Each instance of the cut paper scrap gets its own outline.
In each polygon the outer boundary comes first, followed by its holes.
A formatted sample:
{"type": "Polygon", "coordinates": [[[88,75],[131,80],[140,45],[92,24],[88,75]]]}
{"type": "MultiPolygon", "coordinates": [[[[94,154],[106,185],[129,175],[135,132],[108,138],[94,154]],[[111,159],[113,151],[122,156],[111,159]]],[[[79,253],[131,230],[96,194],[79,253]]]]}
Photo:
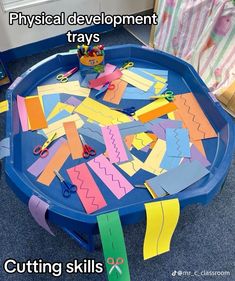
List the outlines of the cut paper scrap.
{"type": "Polygon", "coordinates": [[[61,144],[61,145],[50,160],[46,167],[37,180],[38,182],[47,186],[49,186],[55,177],[54,169],[55,170],[60,171],[63,165],[66,161],[70,154],[70,150],[67,141],[66,141],[61,144]]]}
{"type": "Polygon", "coordinates": [[[109,87],[103,98],[104,101],[114,104],[119,104],[121,100],[125,90],[128,84],[128,83],[119,79],[117,80],[116,80],[111,83],[111,87],[109,87]]]}
{"type": "Polygon", "coordinates": [[[37,130],[47,128],[48,125],[46,120],[40,100],[38,96],[32,96],[34,97],[29,97],[25,99],[25,103],[28,117],[31,131],[32,130],[37,130]]]}
{"type": "Polygon", "coordinates": [[[171,120],[175,120],[176,118],[175,117],[175,113],[173,112],[171,112],[167,114],[168,118],[171,120]]]}
{"type": "Polygon", "coordinates": [[[172,199],[168,200],[161,201],[148,203],[145,204],[146,214],[147,223],[143,250],[144,260],[151,258],[169,251],[170,247],[171,240],[178,222],[180,214],[180,207],[178,199],[172,199]]]}
{"type": "MultiPolygon", "coordinates": [[[[97,78],[101,78],[108,75],[113,73],[115,71],[116,67],[117,66],[108,63],[105,65],[104,72],[100,74],[99,75],[97,78]]],[[[99,87],[95,87],[96,90],[101,90],[102,86],[97,86],[99,87]]],[[[95,79],[94,77],[93,79],[95,79]]],[[[92,80],[91,78],[90,80],[92,80]]]]}
{"type": "Polygon", "coordinates": [[[100,126],[94,123],[85,122],[83,126],[79,129],[79,133],[95,140],[103,144],[104,144],[104,141],[100,126]]]}
{"type": "Polygon", "coordinates": [[[9,105],[8,100],[7,100],[0,102],[0,113],[1,113],[5,112],[9,110],[9,105]]]}
{"type": "Polygon", "coordinates": [[[85,163],[78,165],[67,170],[67,172],[73,184],[77,186],[77,193],[87,213],[90,214],[97,211],[102,208],[106,206],[107,204],[88,168],[85,163]]]}
{"type": "Polygon", "coordinates": [[[145,147],[153,141],[151,137],[147,136],[149,135],[147,134],[143,132],[143,133],[136,134],[134,137],[133,142],[134,143],[132,143],[134,147],[138,150],[140,150],[145,147]]]}
{"type": "Polygon", "coordinates": [[[115,110],[113,110],[106,106],[90,98],[86,98],[74,111],[78,113],[85,116],[90,119],[99,123],[105,126],[106,125],[118,124],[121,123],[130,122],[130,118],[126,115],[122,113],[115,110]]]}
{"type": "Polygon", "coordinates": [[[89,85],[89,81],[93,79],[96,79],[97,75],[97,73],[89,73],[91,74],[87,74],[83,80],[81,84],[82,87],[87,87],[88,89],[89,85]]]}
{"type": "Polygon", "coordinates": [[[54,142],[50,148],[49,146],[49,152],[48,156],[44,158],[40,158],[40,157],[26,170],[37,178],[43,171],[51,159],[59,148],[65,141],[65,139],[64,138],[60,138],[55,143],[54,142]]]}
{"type": "Polygon", "coordinates": [[[17,105],[20,121],[23,133],[24,132],[25,132],[29,130],[28,122],[28,118],[25,102],[25,98],[18,95],[17,96],[17,105]]]}
{"type": "Polygon", "coordinates": [[[190,140],[195,146],[202,154],[203,155],[206,157],[206,153],[204,148],[202,140],[195,140],[197,141],[193,140],[190,140]]]}
{"type": "Polygon", "coordinates": [[[47,121],[49,121],[58,114],[62,111],[64,110],[71,114],[72,114],[73,110],[74,112],[75,107],[71,105],[65,104],[67,103],[58,102],[57,104],[50,113],[48,117],[47,116],[47,121]]]}
{"type": "Polygon", "coordinates": [[[131,99],[138,100],[150,100],[150,99],[154,94],[154,92],[152,88],[146,92],[142,90],[138,89],[134,87],[127,87],[123,95],[122,99],[125,100],[133,100],[131,99]]]}
{"type": "Polygon", "coordinates": [[[156,175],[159,175],[167,171],[160,167],[161,162],[165,154],[166,150],[166,142],[160,139],[156,142],[156,143],[152,150],[149,154],[142,167],[142,169],[156,175]]]}
{"type": "Polygon", "coordinates": [[[58,121],[65,118],[70,116],[71,115],[68,111],[64,110],[63,110],[59,112],[53,117],[53,118],[48,121],[48,125],[49,125],[58,121]]]}
{"type": "Polygon", "coordinates": [[[66,104],[72,105],[72,106],[76,107],[82,102],[80,100],[75,97],[72,96],[66,100],[65,103],[66,104]]]}
{"type": "Polygon", "coordinates": [[[164,174],[159,175],[156,179],[155,183],[165,190],[167,193],[171,194],[175,194],[185,189],[199,180],[205,176],[210,173],[201,163],[196,160],[193,161],[189,163],[182,164],[176,168],[171,170],[164,174]]]}
{"type": "Polygon", "coordinates": [[[147,134],[152,140],[152,142],[150,144],[150,149],[154,149],[153,148],[156,143],[158,139],[158,138],[155,134],[151,133],[147,133],[147,134]]]}
{"type": "Polygon", "coordinates": [[[81,87],[79,82],[77,81],[73,81],[71,82],[63,83],[59,83],[41,86],[40,85],[37,89],[38,91],[38,95],[45,95],[59,93],[67,94],[84,97],[88,97],[90,93],[90,89],[81,87]]]}
{"type": "Polygon", "coordinates": [[[6,138],[0,141],[0,160],[6,157],[10,156],[10,138],[8,138],[10,137],[6,138]]]}
{"type": "Polygon", "coordinates": [[[124,238],[122,227],[118,211],[108,213],[97,216],[98,225],[101,238],[106,268],[109,281],[131,281],[130,276],[127,256],[124,238]]]}
{"type": "Polygon", "coordinates": [[[188,93],[186,94],[176,95],[174,101],[174,103],[177,107],[180,115],[186,126],[189,130],[190,134],[190,139],[195,140],[217,137],[217,135],[215,131],[211,125],[209,121],[205,115],[196,99],[192,93],[188,93]]]}
{"type": "Polygon", "coordinates": [[[135,114],[135,118],[139,118],[137,119],[144,123],[145,123],[152,120],[162,116],[177,109],[174,103],[168,101],[164,99],[159,99],[157,100],[138,110],[137,110],[135,114]]]}
{"type": "Polygon", "coordinates": [[[42,101],[44,113],[46,118],[47,118],[53,109],[60,101],[60,95],[58,94],[54,94],[52,95],[48,95],[40,96],[41,101],[42,101]]]}
{"type": "Polygon", "coordinates": [[[109,126],[103,127],[101,128],[104,139],[104,140],[109,157],[111,163],[121,163],[127,161],[128,159],[122,138],[117,125],[111,125],[113,126],[109,126]]]}
{"type": "Polygon", "coordinates": [[[121,71],[123,72],[122,73],[121,80],[122,80],[128,83],[137,88],[146,92],[153,86],[154,82],[145,78],[129,70],[125,69],[121,71]]]}
{"type": "Polygon", "coordinates": [[[162,161],[160,165],[160,167],[165,169],[166,170],[170,170],[175,168],[179,166],[182,160],[182,158],[180,157],[173,157],[169,156],[166,154],[165,154],[162,161]]]}
{"type": "Polygon", "coordinates": [[[155,184],[156,177],[155,177],[153,178],[152,178],[146,181],[145,182],[144,184],[151,193],[153,197],[154,198],[158,198],[163,197],[167,195],[167,192],[158,185],[155,184]]]}
{"type": "Polygon", "coordinates": [[[77,131],[76,123],[73,121],[71,122],[67,122],[63,123],[64,128],[68,143],[73,160],[75,160],[79,158],[83,158],[83,146],[77,131]]]}
{"type": "Polygon", "coordinates": [[[63,123],[70,122],[74,121],[77,129],[83,126],[84,123],[78,114],[74,114],[65,118],[55,122],[49,125],[48,128],[43,130],[43,132],[47,137],[56,132],[56,138],[58,138],[64,135],[65,135],[65,131],[63,125],[63,123]]]}
{"type": "Polygon", "coordinates": [[[92,169],[96,174],[104,183],[117,198],[120,199],[128,193],[133,189],[133,186],[126,179],[110,162],[105,156],[101,154],[97,157],[91,160],[87,163],[92,169]]]}
{"type": "Polygon", "coordinates": [[[107,83],[109,83],[115,80],[120,79],[121,75],[122,77],[122,72],[118,69],[113,72],[113,73],[105,75],[99,78],[94,79],[89,81],[89,84],[90,88],[96,88],[100,86],[101,86],[101,87],[107,83]]]}
{"type": "Polygon", "coordinates": [[[125,137],[125,141],[126,145],[129,150],[131,149],[134,137],[134,135],[129,135],[125,137]]]}
{"type": "Polygon", "coordinates": [[[138,121],[131,121],[133,122],[129,122],[123,123],[118,125],[120,132],[122,136],[132,135],[147,131],[148,129],[146,125],[138,121]]]}
{"type": "Polygon", "coordinates": [[[143,162],[133,155],[132,154],[133,159],[132,161],[121,164],[120,164],[117,166],[121,169],[131,177],[132,176],[136,173],[142,168],[143,164],[143,162]]]}
{"type": "Polygon", "coordinates": [[[201,153],[196,147],[195,145],[192,145],[190,149],[191,155],[191,157],[189,158],[184,158],[182,162],[183,163],[187,163],[191,162],[195,160],[199,161],[204,167],[207,167],[211,165],[211,164],[206,157],[202,154],[201,153]]]}
{"type": "Polygon", "coordinates": [[[168,128],[170,129],[166,129],[166,136],[167,148],[166,152],[168,156],[179,157],[189,157],[191,156],[190,151],[190,144],[189,139],[188,130],[183,128],[173,128],[175,129],[168,128]]]}
{"type": "Polygon", "coordinates": [[[41,199],[38,197],[34,195],[32,195],[29,200],[28,205],[29,210],[32,216],[36,222],[48,232],[52,235],[55,236],[55,235],[51,230],[46,220],[46,215],[47,211],[49,208],[49,204],[45,202],[41,199]]]}

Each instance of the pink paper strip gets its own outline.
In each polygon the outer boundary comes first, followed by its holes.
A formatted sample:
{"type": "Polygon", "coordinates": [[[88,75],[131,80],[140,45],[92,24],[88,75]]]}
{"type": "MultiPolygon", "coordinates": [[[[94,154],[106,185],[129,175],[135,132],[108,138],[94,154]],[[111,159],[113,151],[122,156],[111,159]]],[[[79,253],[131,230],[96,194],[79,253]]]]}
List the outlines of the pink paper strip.
{"type": "Polygon", "coordinates": [[[127,156],[123,141],[119,130],[117,125],[111,125],[113,126],[109,126],[103,127],[101,128],[107,150],[109,157],[111,163],[120,163],[124,162],[128,160],[128,156],[127,156]]]}
{"type": "Polygon", "coordinates": [[[91,160],[87,163],[100,178],[110,190],[118,199],[122,198],[124,196],[133,189],[133,186],[126,179],[110,162],[103,154],[102,154],[97,157],[91,160]]]}
{"type": "Polygon", "coordinates": [[[23,133],[24,132],[29,130],[28,123],[28,117],[26,108],[25,101],[24,97],[22,97],[18,95],[17,96],[17,104],[19,115],[20,120],[22,129],[23,133]]]}
{"type": "MultiPolygon", "coordinates": [[[[117,67],[108,63],[105,65],[105,67],[104,72],[100,74],[97,78],[101,78],[114,72],[116,68],[117,67]]],[[[102,87],[103,86],[99,86],[95,88],[96,90],[100,90],[102,87]]]]}
{"type": "Polygon", "coordinates": [[[107,206],[107,204],[93,178],[88,168],[85,163],[78,165],[67,170],[67,172],[73,184],[77,185],[77,193],[85,209],[88,214],[92,213],[106,206],[107,206]]]}
{"type": "Polygon", "coordinates": [[[89,81],[89,84],[90,88],[97,88],[95,87],[106,85],[104,84],[109,83],[120,78],[122,76],[122,72],[118,69],[116,70],[112,73],[104,76],[100,78],[94,79],[89,81]]]}

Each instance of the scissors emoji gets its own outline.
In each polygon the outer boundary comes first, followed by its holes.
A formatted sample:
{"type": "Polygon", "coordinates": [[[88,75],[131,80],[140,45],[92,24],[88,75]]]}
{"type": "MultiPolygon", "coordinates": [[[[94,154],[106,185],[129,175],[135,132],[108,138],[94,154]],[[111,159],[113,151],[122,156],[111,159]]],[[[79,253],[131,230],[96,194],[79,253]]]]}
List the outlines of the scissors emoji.
{"type": "Polygon", "coordinates": [[[96,151],[93,148],[86,144],[86,143],[83,137],[82,136],[81,134],[80,137],[80,138],[83,145],[83,158],[86,159],[90,157],[90,156],[94,156],[96,155],[96,151]]]}
{"type": "Polygon", "coordinates": [[[36,146],[33,151],[34,155],[40,155],[41,158],[45,158],[49,155],[49,151],[47,147],[52,143],[56,136],[56,133],[52,134],[42,146],[40,145],[36,146]]]}
{"type": "Polygon", "coordinates": [[[165,93],[158,96],[153,96],[149,98],[154,99],[160,99],[164,98],[169,101],[173,101],[175,97],[174,93],[171,91],[166,91],[165,93]]]}
{"type": "Polygon", "coordinates": [[[115,262],[114,258],[110,257],[107,259],[107,263],[110,265],[112,265],[111,270],[110,268],[109,275],[110,275],[114,269],[115,267],[116,269],[120,274],[121,276],[122,272],[122,271],[120,267],[118,266],[124,263],[124,259],[120,257],[117,258],[115,262]]]}
{"type": "Polygon", "coordinates": [[[135,107],[131,107],[129,108],[121,109],[117,108],[113,108],[111,109],[116,110],[125,114],[129,116],[134,116],[135,114],[136,108],[135,107]]]}
{"type": "Polygon", "coordinates": [[[134,62],[128,61],[126,62],[125,62],[121,68],[121,70],[126,69],[128,69],[134,66],[134,62]]]}
{"type": "Polygon", "coordinates": [[[61,74],[57,75],[56,79],[57,77],[57,81],[58,79],[61,83],[65,83],[68,82],[68,77],[69,77],[78,71],[78,67],[76,67],[72,69],[71,70],[64,74],[61,74]]]}
{"type": "Polygon", "coordinates": [[[77,186],[73,184],[70,182],[66,182],[60,173],[56,170],[54,170],[55,175],[57,176],[61,183],[62,191],[62,193],[65,198],[69,198],[71,195],[71,193],[76,193],[77,189],[77,186]]]}

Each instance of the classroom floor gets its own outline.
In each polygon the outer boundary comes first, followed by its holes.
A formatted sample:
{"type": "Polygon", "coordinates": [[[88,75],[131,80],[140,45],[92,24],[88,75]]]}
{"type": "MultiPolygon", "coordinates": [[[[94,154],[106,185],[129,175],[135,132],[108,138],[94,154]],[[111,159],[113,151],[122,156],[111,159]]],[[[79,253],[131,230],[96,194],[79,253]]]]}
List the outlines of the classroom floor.
{"type": "MultiPolygon", "coordinates": [[[[233,157],[233,163],[222,191],[209,206],[194,205],[183,210],[171,244],[171,251],[167,253],[147,261],[143,261],[142,254],[142,245],[145,228],[145,223],[125,227],[124,232],[131,276],[133,281],[156,281],[181,280],[200,281],[219,280],[230,281],[235,280],[235,243],[234,239],[235,227],[235,194],[234,190],[235,182],[235,157],[233,157]],[[231,276],[208,277],[210,276],[190,277],[179,271],[210,271],[229,271],[231,276]],[[178,272],[175,276],[171,276],[174,271],[178,272]]],[[[4,173],[2,173],[0,184],[0,196],[1,200],[0,209],[0,281],[41,281],[45,281],[54,279],[49,275],[8,275],[3,272],[2,264],[7,258],[12,258],[18,261],[41,259],[51,262],[55,261],[66,262],[76,259],[81,261],[85,258],[92,258],[98,262],[103,261],[103,256],[98,235],[97,240],[98,250],[91,254],[79,248],[77,244],[59,229],[53,228],[56,237],[51,236],[34,222],[25,205],[20,201],[6,184],[4,173]]],[[[69,45],[12,62],[9,67],[14,79],[23,72],[39,61],[53,54],[75,48],[69,45]]],[[[119,29],[102,35],[102,41],[106,46],[111,45],[130,43],[142,44],[124,29],[119,29]]],[[[106,273],[99,275],[69,275],[65,274],[55,280],[97,281],[106,280],[106,273]]],[[[0,139],[5,138],[5,115],[0,114],[0,139]]],[[[0,101],[5,99],[5,87],[0,92],[0,101]]]]}

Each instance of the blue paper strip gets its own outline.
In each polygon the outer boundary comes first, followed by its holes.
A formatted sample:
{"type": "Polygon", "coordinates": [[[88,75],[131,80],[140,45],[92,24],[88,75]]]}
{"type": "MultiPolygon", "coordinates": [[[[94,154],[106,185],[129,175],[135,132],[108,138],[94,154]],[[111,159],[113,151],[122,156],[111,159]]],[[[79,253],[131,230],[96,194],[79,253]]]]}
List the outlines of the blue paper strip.
{"type": "Polygon", "coordinates": [[[162,197],[167,195],[167,192],[163,189],[161,187],[156,181],[158,177],[154,177],[154,178],[147,180],[146,183],[147,183],[150,188],[151,186],[151,188],[157,196],[158,197],[162,197]]]}
{"type": "Polygon", "coordinates": [[[124,136],[136,134],[143,132],[146,132],[148,130],[146,126],[142,123],[138,121],[134,121],[130,122],[124,123],[118,125],[121,135],[124,136]]]}
{"type": "Polygon", "coordinates": [[[175,128],[173,129],[170,128],[166,129],[166,136],[167,148],[166,153],[168,156],[181,157],[189,157],[191,156],[190,151],[190,147],[189,138],[188,129],[179,128],[175,128]]]}
{"type": "Polygon", "coordinates": [[[182,158],[180,157],[173,157],[169,156],[166,154],[165,154],[162,161],[160,165],[160,167],[165,169],[166,170],[170,170],[175,168],[178,167],[182,158]]]}
{"type": "Polygon", "coordinates": [[[59,101],[60,103],[60,95],[58,94],[54,94],[50,95],[43,95],[42,97],[44,112],[46,118],[48,117],[51,112],[58,103],[59,101]]]}

